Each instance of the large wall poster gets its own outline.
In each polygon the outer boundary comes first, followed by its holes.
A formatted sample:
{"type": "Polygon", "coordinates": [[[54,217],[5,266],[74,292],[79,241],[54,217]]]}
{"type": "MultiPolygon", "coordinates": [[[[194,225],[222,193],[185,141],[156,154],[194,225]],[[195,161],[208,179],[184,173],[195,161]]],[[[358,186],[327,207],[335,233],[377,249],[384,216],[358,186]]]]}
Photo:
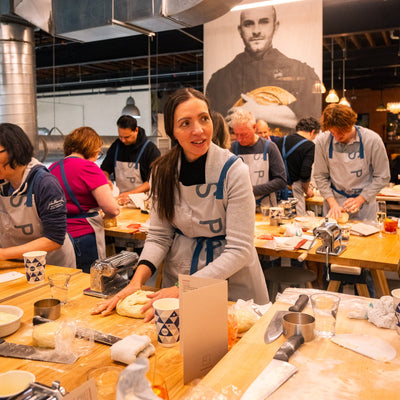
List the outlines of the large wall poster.
{"type": "MultiPolygon", "coordinates": [[[[319,89],[322,75],[322,0],[305,0],[300,2],[261,7],[239,11],[230,12],[219,18],[204,25],[204,85],[206,93],[210,100],[212,108],[224,115],[229,121],[229,113],[236,107],[244,107],[252,111],[255,117],[266,120],[277,134],[291,132],[300,118],[312,116],[319,119],[321,112],[321,94],[319,89]]],[[[243,1],[243,4],[253,2],[253,1],[243,1]]]]}

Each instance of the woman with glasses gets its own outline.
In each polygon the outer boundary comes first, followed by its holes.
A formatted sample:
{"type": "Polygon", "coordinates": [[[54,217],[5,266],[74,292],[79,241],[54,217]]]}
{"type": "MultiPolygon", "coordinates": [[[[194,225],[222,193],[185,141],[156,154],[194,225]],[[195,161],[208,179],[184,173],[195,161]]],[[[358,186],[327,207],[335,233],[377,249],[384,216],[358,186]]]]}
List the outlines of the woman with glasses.
{"type": "Polygon", "coordinates": [[[120,210],[116,200],[113,196],[105,174],[95,163],[101,153],[102,139],[91,127],[81,127],[68,134],[64,141],[64,152],[65,158],[50,166],[50,170],[59,181],[64,191],[67,201],[67,229],[74,242],[77,267],[88,273],[93,262],[100,258],[105,258],[105,238],[103,221],[99,213],[99,207],[104,213],[106,218],[112,218],[117,216],[120,210]]]}
{"type": "Polygon", "coordinates": [[[67,267],[75,268],[75,255],[71,241],[66,231],[66,203],[64,193],[57,180],[49,172],[43,164],[33,157],[34,148],[27,135],[19,126],[9,123],[1,123],[0,128],[0,260],[15,259],[22,259],[25,252],[40,250],[47,252],[46,263],[67,267]]]}

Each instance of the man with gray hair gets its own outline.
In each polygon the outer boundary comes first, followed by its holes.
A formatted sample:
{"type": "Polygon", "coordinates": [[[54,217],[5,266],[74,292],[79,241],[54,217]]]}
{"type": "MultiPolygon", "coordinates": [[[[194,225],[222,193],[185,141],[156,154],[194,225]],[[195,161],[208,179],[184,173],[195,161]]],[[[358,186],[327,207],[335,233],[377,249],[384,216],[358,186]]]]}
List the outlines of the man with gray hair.
{"type": "Polygon", "coordinates": [[[275,192],[286,188],[286,174],[283,161],[277,146],[271,141],[257,135],[255,129],[256,121],[252,113],[243,109],[237,109],[231,116],[229,124],[235,133],[237,141],[232,144],[231,150],[234,154],[239,155],[248,166],[253,187],[253,191],[257,205],[276,206],[276,199],[275,192]]]}
{"type": "Polygon", "coordinates": [[[212,108],[226,117],[233,106],[239,106],[251,111],[256,118],[266,120],[270,126],[282,128],[282,130],[288,132],[294,128],[298,120],[311,115],[316,118],[320,117],[321,105],[321,94],[313,92],[314,84],[321,82],[319,78],[312,67],[298,60],[289,58],[272,46],[273,38],[279,26],[279,22],[274,7],[268,6],[241,11],[238,31],[244,44],[244,51],[240,53],[228,64],[214,73],[208,83],[206,89],[206,94],[210,101],[212,108]]]}

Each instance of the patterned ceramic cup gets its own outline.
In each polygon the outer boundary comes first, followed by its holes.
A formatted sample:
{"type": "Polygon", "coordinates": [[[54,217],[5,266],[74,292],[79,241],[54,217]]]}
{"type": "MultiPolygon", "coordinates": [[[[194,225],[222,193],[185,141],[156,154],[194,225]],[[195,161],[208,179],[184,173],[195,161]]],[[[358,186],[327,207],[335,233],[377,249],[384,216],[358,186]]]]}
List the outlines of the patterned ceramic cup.
{"type": "Polygon", "coordinates": [[[175,298],[163,298],[154,302],[153,305],[155,312],[155,322],[157,333],[157,338],[160,345],[166,347],[172,347],[178,343],[179,339],[179,299],[175,298]]]}
{"type": "Polygon", "coordinates": [[[32,251],[23,254],[25,267],[26,276],[29,283],[38,283],[44,281],[45,275],[46,258],[47,252],[45,251],[32,251]]]}
{"type": "Polygon", "coordinates": [[[396,320],[396,330],[399,335],[400,335],[400,288],[396,289],[393,289],[391,292],[393,298],[393,302],[396,320]]]}

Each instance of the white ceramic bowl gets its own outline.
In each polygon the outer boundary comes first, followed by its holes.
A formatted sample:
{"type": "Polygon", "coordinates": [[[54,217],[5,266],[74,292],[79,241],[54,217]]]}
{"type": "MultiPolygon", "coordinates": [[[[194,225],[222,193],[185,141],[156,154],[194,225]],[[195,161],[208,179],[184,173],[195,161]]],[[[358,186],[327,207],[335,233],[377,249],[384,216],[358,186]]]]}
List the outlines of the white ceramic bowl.
{"type": "Polygon", "coordinates": [[[0,312],[4,312],[6,313],[15,315],[15,319],[9,322],[5,323],[0,323],[0,337],[4,337],[9,335],[15,332],[20,327],[21,319],[23,315],[23,310],[20,308],[15,306],[7,305],[0,305],[0,312]]]}
{"type": "Polygon", "coordinates": [[[19,370],[12,370],[7,372],[0,374],[0,400],[7,399],[8,397],[16,395],[22,392],[28,388],[29,384],[35,381],[35,375],[27,371],[19,370]]]}

